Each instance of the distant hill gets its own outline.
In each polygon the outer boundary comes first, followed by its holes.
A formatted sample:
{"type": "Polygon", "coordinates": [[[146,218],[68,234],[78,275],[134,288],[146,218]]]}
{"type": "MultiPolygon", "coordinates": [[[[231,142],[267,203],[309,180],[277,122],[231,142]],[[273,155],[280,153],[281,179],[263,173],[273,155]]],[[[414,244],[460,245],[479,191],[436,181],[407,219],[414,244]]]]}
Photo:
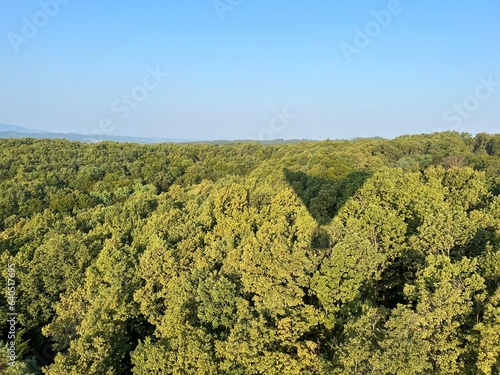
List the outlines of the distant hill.
{"type": "Polygon", "coordinates": [[[12,131],[0,131],[0,138],[24,138],[47,139],[65,139],[71,141],[75,141],[89,143],[93,143],[105,141],[120,142],[127,142],[143,144],[166,143],[173,143],[190,142],[187,140],[168,139],[158,138],[150,138],[132,137],[120,136],[98,135],[92,134],[86,135],[74,133],[52,133],[48,132],[44,133],[24,133],[12,131]]]}
{"type": "Polygon", "coordinates": [[[37,134],[48,133],[44,131],[36,129],[31,129],[18,126],[0,123],[0,132],[7,132],[28,133],[37,134]]]}
{"type": "Polygon", "coordinates": [[[121,136],[90,134],[66,133],[55,133],[42,130],[32,129],[14,125],[0,124],[0,138],[33,138],[40,139],[44,138],[53,139],[64,139],[72,141],[76,141],[89,143],[93,143],[103,141],[124,142],[128,142],[144,144],[163,143],[174,143],[189,142],[192,140],[159,138],[121,136]]]}
{"type": "Polygon", "coordinates": [[[246,142],[256,142],[266,144],[285,144],[305,142],[309,140],[303,139],[285,140],[281,139],[271,140],[216,140],[208,141],[204,140],[186,139],[152,138],[154,137],[138,137],[90,134],[68,133],[55,133],[42,130],[31,129],[14,125],[0,124],[0,138],[24,138],[47,139],[65,139],[71,141],[75,141],[89,143],[94,143],[102,141],[123,142],[127,142],[143,144],[170,143],[191,143],[195,144],[200,143],[226,144],[246,142]]]}
{"type": "MultiPolygon", "coordinates": [[[[282,144],[292,144],[304,142],[313,142],[313,140],[303,139],[295,139],[253,140],[245,139],[237,140],[215,140],[209,141],[205,140],[185,139],[158,138],[150,137],[138,137],[126,136],[70,133],[55,133],[42,130],[25,128],[20,126],[4,124],[0,124],[0,138],[20,138],[51,139],[65,139],[71,141],[75,141],[89,143],[94,143],[102,141],[123,142],[127,142],[143,144],[172,143],[191,143],[195,144],[200,143],[226,144],[248,142],[255,142],[265,144],[271,144],[275,145],[282,144]]],[[[360,141],[368,139],[377,140],[382,140],[382,137],[377,137],[363,138],[359,137],[351,140],[354,141],[360,141]]]]}

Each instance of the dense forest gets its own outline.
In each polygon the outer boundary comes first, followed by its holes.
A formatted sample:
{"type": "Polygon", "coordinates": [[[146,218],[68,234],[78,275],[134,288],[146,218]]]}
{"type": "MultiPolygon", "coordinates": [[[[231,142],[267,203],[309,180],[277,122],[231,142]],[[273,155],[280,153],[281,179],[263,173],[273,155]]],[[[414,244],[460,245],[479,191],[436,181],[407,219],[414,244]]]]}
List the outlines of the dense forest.
{"type": "Polygon", "coordinates": [[[89,144],[60,140],[0,139],[0,179],[1,335],[0,374],[90,375],[157,374],[300,375],[326,374],[469,374],[500,375],[500,135],[446,132],[427,135],[403,136],[392,140],[376,139],[268,144],[245,142],[222,144],[169,144],[147,145],[105,142],[89,144]],[[13,367],[9,357],[9,279],[15,280],[16,359],[13,367]]]}

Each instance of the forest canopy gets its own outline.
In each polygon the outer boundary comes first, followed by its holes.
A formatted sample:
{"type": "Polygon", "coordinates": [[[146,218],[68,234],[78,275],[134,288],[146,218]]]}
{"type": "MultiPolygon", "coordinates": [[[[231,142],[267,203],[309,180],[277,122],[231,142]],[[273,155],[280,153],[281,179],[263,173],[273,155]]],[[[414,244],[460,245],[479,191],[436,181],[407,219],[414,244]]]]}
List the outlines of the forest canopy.
{"type": "Polygon", "coordinates": [[[9,265],[14,265],[16,286],[16,365],[10,366],[7,318],[0,321],[1,337],[0,372],[7,374],[88,375],[157,374],[289,374],[398,374],[500,374],[500,135],[447,132],[396,138],[266,144],[248,142],[144,145],[106,142],[89,144],[60,140],[0,139],[0,245],[2,292],[0,296],[3,318],[8,314],[9,265]]]}

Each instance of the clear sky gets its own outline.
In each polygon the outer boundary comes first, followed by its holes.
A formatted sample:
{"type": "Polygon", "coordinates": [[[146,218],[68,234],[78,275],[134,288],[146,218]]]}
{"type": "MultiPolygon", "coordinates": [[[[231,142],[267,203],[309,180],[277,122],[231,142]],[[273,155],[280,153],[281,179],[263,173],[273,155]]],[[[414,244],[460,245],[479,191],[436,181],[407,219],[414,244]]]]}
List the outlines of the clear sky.
{"type": "Polygon", "coordinates": [[[377,136],[388,137],[441,130],[473,132],[500,132],[500,2],[496,0],[433,1],[429,0],[365,0],[355,1],[325,0],[309,1],[287,0],[150,0],[142,1],[120,0],[1,0],[0,5],[0,122],[58,132],[101,132],[114,135],[152,136],[191,139],[253,139],[284,138],[332,139],[377,136]]]}

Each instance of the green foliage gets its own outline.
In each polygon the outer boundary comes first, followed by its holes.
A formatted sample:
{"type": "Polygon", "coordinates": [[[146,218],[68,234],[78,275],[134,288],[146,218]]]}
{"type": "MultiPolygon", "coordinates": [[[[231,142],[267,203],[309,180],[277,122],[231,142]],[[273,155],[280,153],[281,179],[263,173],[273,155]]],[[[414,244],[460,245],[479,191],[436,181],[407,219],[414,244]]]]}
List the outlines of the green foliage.
{"type": "MultiPolygon", "coordinates": [[[[16,303],[21,339],[16,367],[6,367],[5,349],[0,356],[1,374],[39,374],[62,375],[97,374],[242,374],[370,374],[407,375],[411,374],[500,374],[500,135],[447,132],[428,135],[404,136],[391,140],[378,139],[270,144],[246,143],[137,145],[106,142],[88,144],[32,139],[0,140],[0,263],[16,263],[16,303]],[[56,352],[55,358],[45,354],[48,347],[56,352]]],[[[7,293],[0,294],[2,315],[7,312],[7,293]]],[[[9,277],[5,265],[0,273],[3,291],[9,277]]],[[[1,319],[0,328],[6,338],[6,319],[1,319]]]]}

